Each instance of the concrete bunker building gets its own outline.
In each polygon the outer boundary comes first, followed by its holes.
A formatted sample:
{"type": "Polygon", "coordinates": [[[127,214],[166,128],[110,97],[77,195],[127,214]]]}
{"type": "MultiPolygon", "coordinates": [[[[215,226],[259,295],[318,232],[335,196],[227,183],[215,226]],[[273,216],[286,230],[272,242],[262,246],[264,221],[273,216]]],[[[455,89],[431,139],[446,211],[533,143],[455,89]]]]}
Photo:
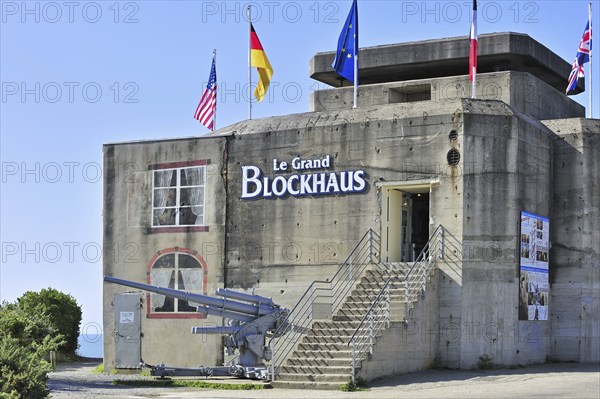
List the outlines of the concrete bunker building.
{"type": "MultiPolygon", "coordinates": [[[[390,284],[388,318],[378,333],[369,358],[357,363],[356,374],[366,379],[426,368],[434,364],[452,368],[473,368],[483,356],[500,365],[520,365],[550,361],[600,362],[600,120],[585,118],[584,108],[563,94],[571,65],[525,34],[500,33],[480,36],[477,100],[469,99],[467,38],[454,38],[362,48],[358,109],[352,109],[352,88],[342,84],[330,66],[335,53],[319,53],[311,59],[311,77],[334,87],[312,93],[310,112],[240,122],[200,137],[105,144],[104,149],[104,275],[211,295],[219,287],[252,291],[292,309],[316,280],[332,283],[337,271],[355,268],[343,298],[337,298],[321,283],[325,294],[314,296],[303,317],[310,320],[310,331],[285,351],[275,348],[281,383],[336,386],[350,379],[351,357],[348,340],[389,276],[398,278],[390,284]],[[420,268],[421,278],[408,290],[405,281],[420,268]],[[359,260],[361,250],[370,257],[359,260]]],[[[200,316],[191,303],[104,284],[104,360],[106,369],[138,367],[138,360],[187,367],[218,365],[229,360],[223,353],[221,336],[191,336],[191,326],[221,325],[221,318],[200,316]]]]}

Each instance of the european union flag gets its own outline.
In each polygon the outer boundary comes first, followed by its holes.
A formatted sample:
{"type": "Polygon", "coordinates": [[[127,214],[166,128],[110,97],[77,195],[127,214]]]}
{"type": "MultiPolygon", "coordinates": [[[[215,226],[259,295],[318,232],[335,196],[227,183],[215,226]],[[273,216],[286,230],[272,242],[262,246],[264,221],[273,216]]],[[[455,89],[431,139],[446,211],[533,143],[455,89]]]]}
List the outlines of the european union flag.
{"type": "Polygon", "coordinates": [[[357,60],[358,54],[358,23],[357,0],[353,0],[353,4],[342,31],[339,37],[336,57],[332,66],[339,75],[354,83],[354,79],[355,57],[357,60]]]}

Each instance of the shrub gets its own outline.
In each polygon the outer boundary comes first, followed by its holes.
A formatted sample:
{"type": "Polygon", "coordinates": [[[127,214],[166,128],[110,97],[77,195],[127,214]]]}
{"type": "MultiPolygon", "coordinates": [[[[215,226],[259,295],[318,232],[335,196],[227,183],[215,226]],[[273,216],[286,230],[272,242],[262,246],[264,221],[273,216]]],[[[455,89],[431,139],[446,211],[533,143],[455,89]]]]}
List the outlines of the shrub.
{"type": "Polygon", "coordinates": [[[47,289],[42,289],[39,293],[28,291],[19,298],[17,300],[18,305],[27,311],[38,313],[43,313],[49,316],[51,323],[54,327],[64,338],[65,342],[58,349],[66,355],[74,355],[78,347],[78,338],[80,331],[80,325],[82,313],[81,308],[76,301],[71,295],[63,293],[53,288],[47,289]]]}
{"type": "Polygon", "coordinates": [[[47,374],[53,368],[46,358],[49,351],[57,349],[64,341],[61,335],[57,333],[46,315],[27,311],[17,305],[4,303],[0,307],[0,398],[44,398],[48,393],[46,384],[47,374]]]}

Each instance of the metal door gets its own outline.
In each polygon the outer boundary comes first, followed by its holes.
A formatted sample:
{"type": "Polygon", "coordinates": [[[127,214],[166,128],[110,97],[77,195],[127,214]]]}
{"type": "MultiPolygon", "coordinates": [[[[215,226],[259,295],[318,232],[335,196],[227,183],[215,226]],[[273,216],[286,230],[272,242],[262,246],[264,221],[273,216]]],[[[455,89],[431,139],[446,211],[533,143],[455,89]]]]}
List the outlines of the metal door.
{"type": "Polygon", "coordinates": [[[140,337],[141,325],[140,311],[141,307],[141,293],[116,293],[114,297],[115,320],[114,322],[115,352],[115,368],[122,368],[135,369],[140,368],[141,354],[141,335],[140,337]]]}

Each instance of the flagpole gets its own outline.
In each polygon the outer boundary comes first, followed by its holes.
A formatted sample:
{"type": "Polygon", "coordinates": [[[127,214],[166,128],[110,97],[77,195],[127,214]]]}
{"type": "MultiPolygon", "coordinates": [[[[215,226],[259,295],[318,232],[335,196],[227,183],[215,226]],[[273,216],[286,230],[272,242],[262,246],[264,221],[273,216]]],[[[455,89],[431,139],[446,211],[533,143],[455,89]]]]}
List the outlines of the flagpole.
{"type": "Polygon", "coordinates": [[[249,98],[248,101],[249,119],[252,120],[252,86],[251,81],[252,83],[251,72],[251,46],[252,48],[251,42],[252,38],[251,37],[251,6],[252,5],[248,4],[247,15],[248,13],[248,30],[249,34],[248,51],[248,94],[249,98]]]}
{"type": "Polygon", "coordinates": [[[358,78],[358,53],[357,55],[358,50],[356,45],[355,43],[354,56],[354,88],[353,105],[353,109],[357,108],[357,98],[358,78]]]}
{"type": "MultiPolygon", "coordinates": [[[[354,45],[353,47],[354,49],[353,65],[354,69],[354,85],[353,108],[355,109],[357,108],[358,86],[358,63],[359,43],[358,32],[359,34],[358,13],[358,7],[357,3],[353,3],[353,7],[355,7],[354,12],[355,13],[354,18],[354,39],[353,37],[354,45]]],[[[355,2],[358,0],[354,0],[355,2]]]]}
{"type": "MultiPolygon", "coordinates": [[[[213,126],[212,131],[216,130],[217,109],[216,105],[215,108],[213,118],[213,126]]],[[[216,53],[217,53],[216,49],[213,49],[213,61],[215,68],[215,75],[216,73],[216,53]]],[[[215,102],[216,104],[218,98],[216,95],[218,93],[215,93],[215,102]]],[[[215,83],[217,86],[218,87],[216,80],[215,83]]]]}
{"type": "MultiPolygon", "coordinates": [[[[593,100],[593,95],[592,72],[593,68],[592,59],[592,40],[591,33],[590,35],[589,63],[589,105],[590,111],[589,116],[590,120],[594,115],[592,102],[593,100]]],[[[592,4],[590,1],[588,10],[589,14],[589,28],[592,33],[593,32],[592,27],[592,4]]]]}
{"type": "MultiPolygon", "coordinates": [[[[476,0],[474,0],[473,3],[472,27],[471,29],[470,46],[473,47],[473,40],[474,38],[477,48],[478,46],[477,23],[477,5],[476,0]]],[[[474,59],[473,61],[475,65],[469,65],[472,69],[471,74],[472,72],[472,91],[471,98],[476,100],[476,82],[477,68],[478,48],[476,49],[474,59]]],[[[472,52],[472,49],[469,51],[472,52]]]]}

